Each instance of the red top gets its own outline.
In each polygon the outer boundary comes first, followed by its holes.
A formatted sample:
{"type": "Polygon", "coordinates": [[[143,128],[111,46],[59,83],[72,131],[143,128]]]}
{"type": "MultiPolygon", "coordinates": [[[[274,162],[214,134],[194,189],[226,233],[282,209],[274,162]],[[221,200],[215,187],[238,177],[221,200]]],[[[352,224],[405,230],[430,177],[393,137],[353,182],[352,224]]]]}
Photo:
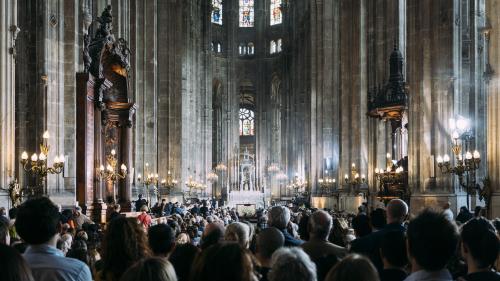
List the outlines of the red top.
{"type": "Polygon", "coordinates": [[[151,216],[146,213],[142,212],[137,218],[142,225],[147,229],[151,224],[152,220],[151,216]]]}

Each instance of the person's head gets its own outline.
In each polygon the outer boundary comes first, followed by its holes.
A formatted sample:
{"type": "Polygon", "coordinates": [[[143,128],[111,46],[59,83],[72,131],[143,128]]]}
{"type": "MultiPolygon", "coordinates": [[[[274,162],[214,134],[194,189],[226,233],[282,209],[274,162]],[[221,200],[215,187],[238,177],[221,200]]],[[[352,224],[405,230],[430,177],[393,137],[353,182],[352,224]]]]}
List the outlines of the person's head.
{"type": "Polygon", "coordinates": [[[400,268],[404,267],[408,264],[406,248],[406,241],[405,234],[400,231],[390,231],[385,233],[381,239],[380,246],[380,255],[383,261],[385,267],[396,267],[400,268]]]}
{"type": "Polygon", "coordinates": [[[221,223],[213,222],[214,223],[209,223],[205,228],[201,238],[201,249],[205,249],[212,245],[217,243],[221,241],[223,239],[224,235],[224,227],[221,223]]]}
{"type": "Polygon", "coordinates": [[[5,207],[0,207],[0,216],[6,216],[7,215],[5,207]]]}
{"type": "Polygon", "coordinates": [[[269,227],[262,230],[257,236],[257,253],[259,258],[268,260],[271,259],[273,253],[280,248],[284,246],[284,235],[280,231],[273,227],[269,227]]]}
{"type": "Polygon", "coordinates": [[[367,215],[363,214],[358,214],[357,216],[353,218],[352,222],[352,226],[354,230],[356,237],[360,238],[365,236],[371,233],[372,231],[370,225],[369,217],[367,215]]]}
{"type": "Polygon", "coordinates": [[[271,264],[271,269],[267,276],[270,281],[316,281],[317,279],[316,266],[305,252],[301,248],[296,247],[292,248],[282,248],[278,250],[272,255],[271,264]]]}
{"type": "Polygon", "coordinates": [[[176,246],[170,255],[169,260],[172,264],[175,269],[177,276],[178,281],[184,281],[189,279],[190,272],[194,261],[200,250],[195,246],[191,244],[181,244],[176,246]]]}
{"type": "Polygon", "coordinates": [[[57,241],[56,237],[60,229],[60,215],[57,207],[48,197],[39,197],[41,198],[31,199],[27,201],[20,206],[15,224],[16,230],[20,237],[28,244],[37,245],[51,242],[55,245],[57,241]]]}
{"type": "Polygon", "coordinates": [[[0,280],[9,281],[34,281],[31,270],[19,252],[15,249],[6,245],[0,244],[0,271],[2,276],[0,280]]]}
{"type": "Polygon", "coordinates": [[[419,268],[430,271],[435,271],[443,269],[449,260],[457,250],[458,238],[457,226],[451,222],[441,213],[430,210],[424,210],[424,211],[411,221],[410,221],[407,232],[407,247],[409,259],[415,267],[416,264],[419,268]]]}
{"type": "Polygon", "coordinates": [[[148,237],[149,245],[154,254],[158,256],[167,256],[171,252],[175,245],[175,234],[171,227],[166,224],[156,224],[158,225],[151,226],[148,231],[148,237]]]}
{"type": "Polygon", "coordinates": [[[114,211],[119,213],[121,209],[121,208],[120,204],[115,204],[113,207],[114,211]]]}
{"type": "Polygon", "coordinates": [[[165,259],[156,257],[152,257],[143,259],[136,263],[126,271],[123,275],[120,280],[123,281],[177,281],[176,273],[171,263],[165,259]]]}
{"type": "Polygon", "coordinates": [[[330,270],[325,279],[325,281],[368,281],[366,280],[374,281],[378,281],[379,279],[377,270],[370,260],[360,255],[356,254],[353,254],[346,257],[339,262],[330,270]]]}
{"type": "Polygon", "coordinates": [[[202,252],[196,259],[193,266],[191,278],[191,281],[225,281],[229,280],[236,281],[252,281],[256,279],[253,267],[252,256],[248,251],[236,243],[231,242],[229,243],[221,243],[213,245],[202,252]]]}
{"type": "Polygon", "coordinates": [[[141,205],[140,211],[146,213],[150,210],[149,209],[147,205],[143,205],[142,207],[141,205]]]}
{"type": "Polygon", "coordinates": [[[10,209],[8,214],[10,219],[12,220],[16,219],[18,211],[18,208],[16,207],[14,207],[10,209]]]}
{"type": "Polygon", "coordinates": [[[140,201],[143,197],[143,194],[138,194],[138,198],[140,201]]]}
{"type": "Polygon", "coordinates": [[[388,224],[395,223],[403,223],[406,218],[408,214],[408,206],[405,201],[404,201],[400,199],[392,199],[388,204],[386,210],[387,208],[387,222],[388,224]]]}
{"type": "Polygon", "coordinates": [[[3,221],[0,221],[0,244],[10,245],[9,224],[3,221]]]}
{"type": "Polygon", "coordinates": [[[269,226],[278,228],[278,229],[282,230],[286,228],[290,220],[291,214],[290,216],[290,211],[287,207],[281,206],[274,206],[269,210],[268,215],[268,222],[269,226]]]}
{"type": "Polygon", "coordinates": [[[113,275],[115,279],[119,279],[125,270],[131,266],[135,262],[150,255],[146,235],[142,226],[138,224],[135,218],[118,217],[108,223],[103,242],[103,273],[109,273],[113,275]]]}
{"type": "Polygon", "coordinates": [[[495,229],[489,221],[483,218],[476,219],[473,219],[463,225],[460,236],[461,240],[461,252],[467,263],[473,263],[479,269],[486,269],[492,266],[498,258],[498,254],[500,250],[500,243],[495,229]]]}
{"type": "Polygon", "coordinates": [[[443,209],[446,210],[446,209],[450,209],[451,204],[449,203],[451,202],[445,202],[443,205],[443,209]]]}
{"type": "Polygon", "coordinates": [[[460,213],[469,213],[469,211],[467,207],[466,206],[462,206],[460,209],[460,213]]]}
{"type": "Polygon", "coordinates": [[[309,218],[308,227],[310,237],[323,240],[327,240],[333,226],[333,221],[331,215],[324,211],[318,210],[312,214],[309,218]]]}
{"type": "Polygon", "coordinates": [[[235,222],[230,224],[226,227],[225,235],[224,236],[224,240],[229,241],[237,242],[238,243],[244,248],[248,248],[249,244],[249,229],[247,225],[243,223],[239,222],[235,222]]]}
{"type": "Polygon", "coordinates": [[[371,224],[374,229],[382,229],[386,224],[386,214],[384,209],[378,208],[374,210],[373,210],[370,215],[370,220],[371,224]]]}
{"type": "Polygon", "coordinates": [[[476,206],[474,210],[474,215],[475,217],[479,217],[484,216],[484,214],[483,207],[479,206],[476,206]]]}

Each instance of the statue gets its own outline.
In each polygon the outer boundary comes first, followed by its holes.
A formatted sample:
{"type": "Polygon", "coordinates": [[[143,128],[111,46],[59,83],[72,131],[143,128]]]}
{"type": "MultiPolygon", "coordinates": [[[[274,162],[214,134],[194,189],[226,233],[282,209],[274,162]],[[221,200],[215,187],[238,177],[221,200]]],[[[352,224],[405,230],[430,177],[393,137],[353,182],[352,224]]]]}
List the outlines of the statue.
{"type": "Polygon", "coordinates": [[[17,180],[16,178],[9,183],[9,185],[8,189],[1,189],[8,192],[9,198],[13,207],[18,207],[21,203],[22,196],[22,192],[17,180]]]}
{"type": "Polygon", "coordinates": [[[88,33],[83,35],[84,44],[83,49],[83,56],[84,68],[84,72],[87,73],[89,72],[92,61],[92,59],[89,52],[90,39],[90,35],[88,33]]]}
{"type": "Polygon", "coordinates": [[[255,169],[254,162],[252,157],[249,153],[247,148],[245,148],[245,150],[243,154],[243,159],[241,160],[240,167],[240,190],[245,191],[250,191],[255,190],[254,184],[255,180],[254,178],[255,176],[255,172],[254,174],[255,169]]]}

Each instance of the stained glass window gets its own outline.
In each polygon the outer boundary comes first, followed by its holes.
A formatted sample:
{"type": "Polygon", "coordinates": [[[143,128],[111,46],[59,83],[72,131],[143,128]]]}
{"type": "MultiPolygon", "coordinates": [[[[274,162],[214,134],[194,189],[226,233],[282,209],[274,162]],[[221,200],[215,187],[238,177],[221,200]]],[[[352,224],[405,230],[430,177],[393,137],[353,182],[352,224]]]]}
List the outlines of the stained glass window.
{"type": "Polygon", "coordinates": [[[242,27],[253,27],[254,25],[254,0],[240,0],[239,13],[239,26],[242,27]]]}
{"type": "Polygon", "coordinates": [[[276,42],[273,40],[271,40],[270,45],[270,54],[272,54],[276,53],[276,42]]]}
{"type": "Polygon", "coordinates": [[[222,5],[222,0],[212,0],[212,7],[211,22],[217,24],[222,25],[222,14],[223,10],[222,5]]]}
{"type": "Polygon", "coordinates": [[[249,55],[253,55],[254,53],[254,45],[251,41],[249,44],[248,42],[248,53],[249,55]]]}
{"type": "Polygon", "coordinates": [[[254,111],[244,108],[240,108],[239,113],[240,122],[239,126],[240,132],[240,136],[253,136],[254,134],[254,111]]]}
{"type": "Polygon", "coordinates": [[[270,9],[270,25],[282,24],[282,13],[281,8],[282,0],[271,0],[270,9]]]}

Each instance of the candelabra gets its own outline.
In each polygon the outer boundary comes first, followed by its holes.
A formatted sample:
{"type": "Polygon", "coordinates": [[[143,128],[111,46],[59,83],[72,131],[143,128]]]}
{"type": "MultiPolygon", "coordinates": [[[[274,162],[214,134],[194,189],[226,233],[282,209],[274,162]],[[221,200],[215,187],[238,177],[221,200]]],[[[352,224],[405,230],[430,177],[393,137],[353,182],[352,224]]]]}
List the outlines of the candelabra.
{"type": "Polygon", "coordinates": [[[336,184],[336,179],[328,177],[328,170],[326,170],[325,173],[325,178],[319,178],[318,181],[319,186],[321,191],[321,195],[323,195],[325,192],[327,196],[331,191],[335,190],[336,184]]]}
{"type": "Polygon", "coordinates": [[[124,163],[120,165],[120,171],[117,171],[117,164],[116,153],[115,149],[112,149],[110,154],[106,158],[106,168],[101,164],[99,168],[98,175],[99,179],[104,180],[111,183],[113,187],[113,199],[115,203],[117,202],[116,193],[116,182],[117,180],[126,178],[127,174],[127,168],[124,163]]]}
{"type": "Polygon", "coordinates": [[[385,170],[381,168],[375,168],[375,176],[379,181],[381,185],[392,184],[398,184],[403,182],[406,175],[403,167],[397,165],[397,161],[392,159],[390,153],[387,153],[386,161],[387,169],[385,170]]]}
{"type": "Polygon", "coordinates": [[[148,204],[149,207],[151,207],[151,191],[150,186],[153,186],[153,192],[157,195],[157,199],[159,198],[158,195],[159,193],[157,189],[159,178],[159,177],[158,173],[151,173],[149,170],[149,163],[145,163],[144,174],[145,178],[143,180],[140,172],[137,177],[137,181],[140,182],[142,181],[144,187],[145,187],[148,204]]]}
{"type": "Polygon", "coordinates": [[[467,198],[467,205],[469,208],[469,199],[470,195],[475,195],[480,188],[476,180],[476,170],[479,169],[479,165],[481,161],[480,154],[476,149],[472,152],[469,150],[472,145],[474,137],[471,129],[469,120],[461,117],[458,120],[450,119],[450,125],[452,142],[451,149],[455,158],[455,165],[453,166],[449,155],[445,154],[444,156],[438,155],[436,160],[439,168],[442,173],[445,174],[457,175],[460,186],[466,190],[467,198]]]}
{"type": "Polygon", "coordinates": [[[56,155],[54,159],[54,163],[52,166],[48,166],[48,160],[47,158],[49,153],[50,147],[47,142],[50,136],[48,131],[45,131],[42,137],[43,141],[39,144],[40,150],[40,154],[33,153],[30,159],[28,161],[28,154],[26,151],[22,152],[20,162],[24,170],[25,171],[32,176],[37,179],[36,185],[32,187],[28,187],[28,192],[27,192],[29,196],[40,196],[48,193],[45,187],[45,180],[48,174],[59,174],[63,172],[64,168],[64,155],[58,156],[56,155]]]}
{"type": "Polygon", "coordinates": [[[267,170],[268,170],[268,172],[272,174],[280,172],[280,170],[279,165],[275,163],[271,163],[267,170]]]}
{"type": "Polygon", "coordinates": [[[364,183],[365,183],[366,179],[364,174],[360,176],[356,168],[355,163],[352,163],[351,168],[351,174],[350,178],[348,174],[345,174],[344,179],[345,183],[349,185],[359,186],[360,185],[364,183]]]}
{"type": "MultiPolygon", "coordinates": [[[[167,177],[162,179],[160,183],[160,185],[161,187],[166,189],[168,194],[174,189],[178,182],[172,175],[170,171],[171,170],[168,170],[167,175],[167,177]]],[[[159,192],[158,193],[159,195],[159,192]]]]}
{"type": "Polygon", "coordinates": [[[191,195],[193,195],[193,190],[196,195],[198,191],[202,191],[206,189],[206,185],[193,179],[192,175],[191,177],[190,175],[188,179],[185,183],[189,190],[188,194],[191,195]]]}
{"type": "Polygon", "coordinates": [[[216,171],[221,172],[227,171],[227,166],[223,163],[218,163],[215,168],[216,171]]]}
{"type": "Polygon", "coordinates": [[[307,190],[308,182],[305,180],[298,177],[298,175],[295,175],[291,182],[288,184],[287,188],[293,191],[293,195],[296,197],[303,197],[307,196],[307,190]]]}

